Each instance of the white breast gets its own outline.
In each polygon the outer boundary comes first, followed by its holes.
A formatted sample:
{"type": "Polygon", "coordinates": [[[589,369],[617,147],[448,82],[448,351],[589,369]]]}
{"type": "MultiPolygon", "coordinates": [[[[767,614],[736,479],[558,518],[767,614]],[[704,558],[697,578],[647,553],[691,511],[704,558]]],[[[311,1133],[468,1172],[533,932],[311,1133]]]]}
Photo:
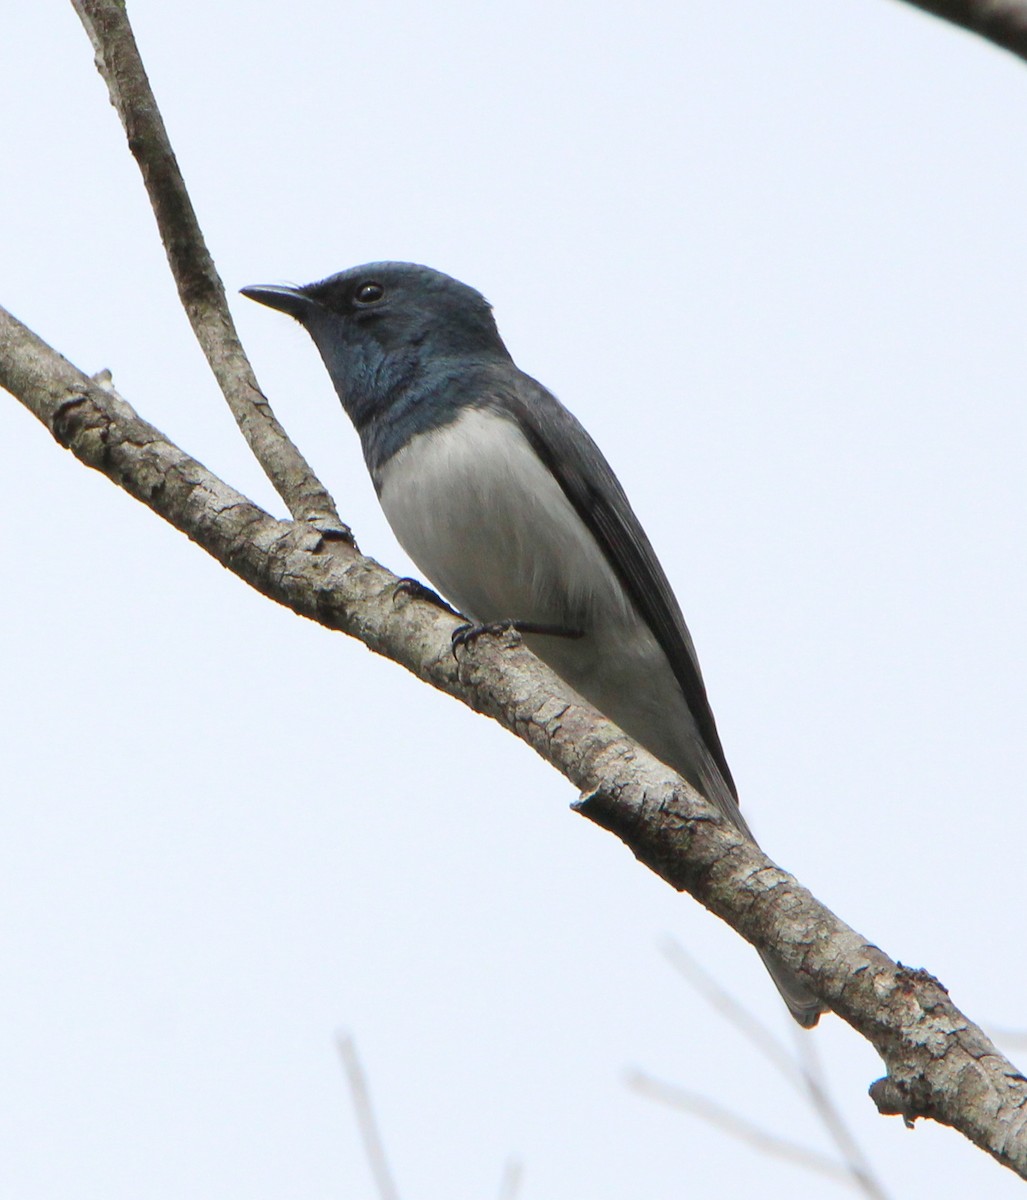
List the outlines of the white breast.
{"type": "Polygon", "coordinates": [[[398,540],[435,586],[472,619],[484,622],[508,618],[557,623],[585,610],[623,605],[620,589],[602,553],[559,486],[513,421],[487,409],[467,409],[451,425],[419,435],[387,462],[380,474],[380,500],[398,540]]]}
{"type": "Polygon", "coordinates": [[[623,591],[601,549],[559,485],[512,420],[487,409],[468,409],[448,426],[419,435],[385,464],[378,477],[382,507],[400,543],[434,586],[469,618],[482,622],[510,619],[585,629],[586,637],[575,639],[541,636],[525,637],[528,645],[578,692],[656,754],[697,783],[709,760],[665,655],[623,591]]]}

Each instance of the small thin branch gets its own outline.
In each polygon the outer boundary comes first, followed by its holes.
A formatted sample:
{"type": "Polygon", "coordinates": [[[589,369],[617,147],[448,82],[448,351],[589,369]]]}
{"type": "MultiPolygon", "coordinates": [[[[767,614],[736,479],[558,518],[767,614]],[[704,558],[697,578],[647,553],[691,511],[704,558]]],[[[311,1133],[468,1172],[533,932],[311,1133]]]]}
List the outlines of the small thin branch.
{"type": "Polygon", "coordinates": [[[684,1090],[634,1070],[627,1075],[627,1084],[644,1096],[694,1116],[763,1154],[784,1160],[827,1177],[837,1183],[853,1185],[852,1177],[845,1167],[827,1156],[764,1130],[704,1096],[684,1090]]]}
{"type": "Polygon", "coordinates": [[[742,1005],[674,939],[667,939],[664,949],[666,956],[675,968],[704,999],[769,1061],[788,1083],[807,1099],[839,1151],[853,1185],[875,1200],[888,1200],[887,1193],[876,1178],[868,1162],[830,1097],[815,1050],[815,1039],[805,1032],[795,1029],[800,1061],[795,1060],[784,1046],[764,1024],[742,1005]]]}
{"type": "Polygon", "coordinates": [[[875,1175],[869,1161],[846,1124],[827,1087],[814,1038],[807,1037],[803,1039],[796,1037],[796,1041],[803,1079],[810,1103],[838,1149],[854,1184],[873,1200],[888,1200],[888,1194],[875,1175]]]}
{"type": "Polygon", "coordinates": [[[1022,58],[1027,60],[1027,0],[905,0],[910,4],[942,19],[962,27],[982,37],[1022,58]]]}
{"type": "Polygon", "coordinates": [[[264,471],[296,519],[309,521],[328,536],[350,537],[329,494],[282,428],[260,388],[236,333],[221,280],[207,248],[136,45],[123,0],[71,0],[94,46],[97,66],[124,127],[130,148],[140,169],[180,298],[193,330],[244,437],[264,471]]]}
{"type": "Polygon", "coordinates": [[[498,1200],[515,1200],[520,1193],[523,1176],[523,1165],[521,1161],[515,1158],[511,1158],[506,1161],[501,1179],[498,1195],[498,1200]]]}
{"type": "Polygon", "coordinates": [[[708,972],[698,963],[676,939],[667,938],[664,944],[664,952],[667,959],[708,1004],[739,1032],[795,1087],[801,1091],[804,1087],[801,1070],[785,1047],[764,1024],[742,1005],[708,972]]]}
{"type": "Polygon", "coordinates": [[[345,1070],[365,1150],[381,1200],[399,1200],[399,1193],[391,1173],[373,1109],[365,1073],[358,1057],[353,1039],[347,1035],[338,1035],[337,1048],[345,1070]]]}
{"type": "Polygon", "coordinates": [[[0,382],[30,409],[63,446],[151,508],[261,593],[324,626],[347,633],[444,692],[499,721],[572,781],[582,795],[573,808],[625,842],[638,859],[678,891],[686,891],[746,939],[801,974],[820,998],[876,1048],[889,1074],[870,1089],[879,1110],[911,1121],[925,1116],[953,1127],[1004,1165],[1027,1179],[1027,1080],[955,1005],[934,977],[896,962],[841,920],[720,816],[700,794],[580,699],[511,634],[482,640],[455,660],[450,643],[457,619],[420,599],[397,596],[398,578],[345,542],[321,537],[308,525],[276,521],[206,469],[0,308],[0,382]]]}

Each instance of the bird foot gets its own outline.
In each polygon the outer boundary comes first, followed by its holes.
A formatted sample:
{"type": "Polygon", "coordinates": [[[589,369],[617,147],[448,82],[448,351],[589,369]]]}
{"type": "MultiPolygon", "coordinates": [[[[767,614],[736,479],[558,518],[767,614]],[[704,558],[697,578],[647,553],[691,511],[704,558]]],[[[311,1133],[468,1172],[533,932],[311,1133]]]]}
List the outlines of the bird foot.
{"type": "Polygon", "coordinates": [[[393,598],[394,602],[400,595],[406,595],[426,602],[453,616],[461,616],[432,589],[415,578],[400,578],[393,590],[393,598]]]}
{"type": "Polygon", "coordinates": [[[502,621],[482,624],[469,622],[460,625],[451,633],[451,645],[454,658],[456,658],[458,648],[468,645],[482,636],[498,636],[510,631],[518,631],[518,622],[509,619],[502,621]]]}
{"type": "Polygon", "coordinates": [[[520,634],[532,634],[577,639],[584,636],[584,631],[555,625],[511,619],[482,624],[466,623],[458,626],[451,635],[452,647],[455,658],[458,647],[469,644],[481,636],[498,636],[511,631],[520,634]]]}

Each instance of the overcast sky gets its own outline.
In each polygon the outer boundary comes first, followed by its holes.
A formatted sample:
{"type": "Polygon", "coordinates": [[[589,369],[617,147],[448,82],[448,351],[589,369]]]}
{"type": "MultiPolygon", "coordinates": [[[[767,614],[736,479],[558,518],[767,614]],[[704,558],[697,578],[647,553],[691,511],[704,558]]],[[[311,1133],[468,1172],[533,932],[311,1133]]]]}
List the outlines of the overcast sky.
{"type": "MultiPolygon", "coordinates": [[[[516,362],[556,391],[607,451],[672,579],[692,631],[744,808],[769,853],[894,958],[937,973],[959,1005],[988,1027],[1027,1028],[1024,942],[1027,364],[1027,66],[891,0],[651,4],[134,2],[129,8],[156,93],[225,285],[308,281],[365,260],[412,259],[446,270],[485,292],[516,362]]],[[[675,895],[612,838],[569,812],[574,790],[520,742],[389,664],[265,601],[105,479],[79,466],[14,400],[0,396],[2,530],[0,898],[0,1173],[18,1200],[219,1197],[371,1200],[376,1195],[332,1041],[340,1029],[356,1036],[404,1200],[496,1197],[507,1158],[524,1161],[523,1200],[626,1200],[847,1194],[629,1091],[623,1074],[635,1067],[712,1098],[775,1132],[829,1150],[803,1101],[673,972],[659,946],[673,935],[786,1039],[790,1024],[754,953],[689,898],[675,895]]],[[[4,111],[0,301],[85,371],[109,367],[126,399],[185,449],[276,514],[282,512],[221,402],[179,308],[138,175],[70,4],[9,5],[0,42],[0,111],[4,111]]],[[[353,436],[309,339],[285,318],[235,297],[238,326],[279,416],[336,496],[363,549],[402,574],[411,570],[380,515],[353,436]]],[[[834,1017],[812,1034],[840,1105],[893,1196],[1018,1196],[1023,1186],[953,1132],[881,1119],[864,1093],[881,1068],[873,1052],[834,1017]]]]}

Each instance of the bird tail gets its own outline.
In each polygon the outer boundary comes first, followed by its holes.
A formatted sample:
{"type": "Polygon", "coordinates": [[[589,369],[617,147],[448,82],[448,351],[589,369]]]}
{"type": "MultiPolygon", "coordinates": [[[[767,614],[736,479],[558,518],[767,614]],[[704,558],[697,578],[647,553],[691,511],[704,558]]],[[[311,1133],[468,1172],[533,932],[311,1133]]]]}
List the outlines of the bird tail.
{"type": "MultiPolygon", "coordinates": [[[[804,1028],[813,1028],[818,1022],[820,1015],[828,1009],[809,989],[793,969],[788,967],[771,951],[759,950],[760,955],[776,987],[794,1019],[804,1028]]],[[[757,846],[757,842],[740,810],[733,792],[711,760],[705,764],[706,768],[702,773],[700,789],[729,820],[757,846]]]]}
{"type": "Polygon", "coordinates": [[[810,991],[794,971],[784,965],[772,952],[760,950],[760,956],[770,975],[772,980],[794,1019],[804,1028],[809,1029],[814,1027],[818,1022],[820,1015],[827,1010],[823,1003],[810,991]]]}

